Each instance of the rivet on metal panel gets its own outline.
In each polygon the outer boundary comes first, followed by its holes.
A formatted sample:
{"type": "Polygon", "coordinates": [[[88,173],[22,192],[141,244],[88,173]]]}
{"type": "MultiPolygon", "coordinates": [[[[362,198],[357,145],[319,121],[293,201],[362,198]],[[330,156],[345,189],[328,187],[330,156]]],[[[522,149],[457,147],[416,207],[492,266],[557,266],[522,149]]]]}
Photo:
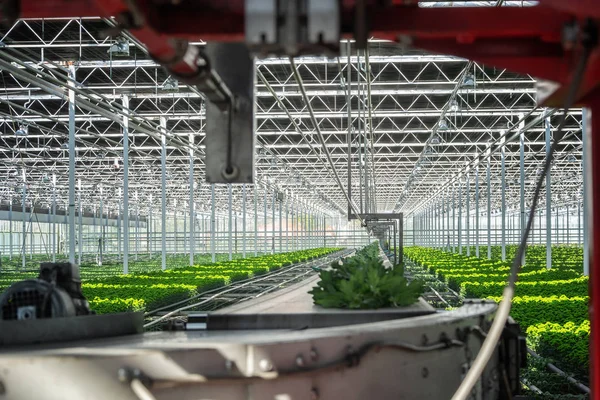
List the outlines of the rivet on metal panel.
{"type": "Polygon", "coordinates": [[[317,349],[312,348],[309,353],[311,361],[315,362],[318,361],[318,354],[316,350],[317,349]]]}
{"type": "Polygon", "coordinates": [[[310,392],[310,399],[313,400],[318,400],[319,398],[319,394],[318,389],[313,387],[310,392]]]}
{"type": "Polygon", "coordinates": [[[272,370],[273,368],[273,366],[270,361],[266,359],[263,359],[259,361],[259,368],[263,371],[267,372],[272,370]]]}
{"type": "Polygon", "coordinates": [[[118,380],[121,382],[128,382],[130,379],[130,375],[129,371],[125,368],[120,368],[118,371],[118,380]]]}
{"type": "Polygon", "coordinates": [[[303,367],[305,366],[305,362],[303,357],[302,355],[298,355],[295,360],[296,365],[299,367],[303,367]]]}

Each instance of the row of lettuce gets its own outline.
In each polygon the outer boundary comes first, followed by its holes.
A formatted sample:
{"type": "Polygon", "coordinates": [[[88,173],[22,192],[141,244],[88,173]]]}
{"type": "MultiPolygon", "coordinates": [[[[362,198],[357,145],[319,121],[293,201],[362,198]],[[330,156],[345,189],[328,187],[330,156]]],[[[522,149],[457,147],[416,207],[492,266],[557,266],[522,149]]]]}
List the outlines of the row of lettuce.
{"type": "MultiPolygon", "coordinates": [[[[296,263],[308,261],[341,250],[336,248],[318,248],[287,253],[275,254],[199,265],[167,269],[136,272],[125,275],[103,275],[104,267],[82,268],[82,289],[90,304],[91,308],[99,314],[128,311],[149,311],[188,298],[201,292],[226,285],[232,282],[255,277],[296,263]]],[[[0,291],[14,282],[37,275],[32,273],[2,273],[0,277],[0,291]]]]}
{"type": "MultiPolygon", "coordinates": [[[[588,316],[588,276],[582,276],[582,248],[567,246],[553,246],[552,269],[546,269],[545,246],[533,246],[528,249],[525,264],[520,272],[516,286],[511,315],[527,333],[528,346],[539,354],[551,359],[564,368],[579,375],[586,375],[589,367],[589,342],[590,326],[588,316]]],[[[412,247],[405,249],[405,255],[412,261],[426,268],[466,298],[478,298],[500,300],[510,267],[510,263],[499,260],[497,247],[493,247],[492,259],[474,257],[428,248],[412,247]]],[[[510,246],[507,256],[507,261],[514,255],[514,247],[510,246]]]]}

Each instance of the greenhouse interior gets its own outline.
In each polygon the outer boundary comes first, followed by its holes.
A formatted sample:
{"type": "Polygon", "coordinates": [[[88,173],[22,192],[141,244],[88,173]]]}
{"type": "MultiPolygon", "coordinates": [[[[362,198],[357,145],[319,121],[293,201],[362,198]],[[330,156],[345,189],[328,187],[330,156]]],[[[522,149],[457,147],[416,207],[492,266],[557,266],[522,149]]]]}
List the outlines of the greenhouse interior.
{"type": "Polygon", "coordinates": [[[600,7],[590,1],[488,1],[244,0],[52,1],[16,0],[0,2],[0,393],[0,399],[271,399],[275,400],[318,399],[600,399],[600,319],[593,313],[599,284],[593,253],[600,245],[600,175],[600,147],[591,131],[600,124],[598,87],[600,7]]]}

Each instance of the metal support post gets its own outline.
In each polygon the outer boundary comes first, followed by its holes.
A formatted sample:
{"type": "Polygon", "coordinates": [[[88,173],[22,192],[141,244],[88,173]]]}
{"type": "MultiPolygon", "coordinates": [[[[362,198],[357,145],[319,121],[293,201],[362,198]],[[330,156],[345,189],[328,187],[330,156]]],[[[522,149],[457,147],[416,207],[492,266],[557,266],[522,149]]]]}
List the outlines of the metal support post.
{"type": "MultiPolygon", "coordinates": [[[[525,194],[525,171],[524,162],[525,158],[524,153],[525,142],[524,120],[520,126],[521,131],[520,132],[520,231],[519,238],[524,234],[526,223],[525,194]]],[[[526,257],[525,251],[521,260],[521,266],[525,265],[526,257]]],[[[522,119],[522,113],[518,116],[522,119]]]]}
{"type": "Polygon", "coordinates": [[[232,245],[233,227],[232,194],[232,185],[228,183],[228,260],[231,261],[232,259],[232,245]]]}
{"type": "MultiPolygon", "coordinates": [[[[138,261],[139,246],[140,238],[140,234],[139,229],[140,231],[139,216],[139,192],[137,189],[135,192],[135,228],[134,237],[135,241],[134,246],[134,261],[138,261]]],[[[150,253],[150,245],[149,247],[150,233],[149,220],[147,220],[146,228],[146,245],[148,253],[150,253]]]]}
{"type": "MultiPolygon", "coordinates": [[[[69,161],[69,196],[68,200],[69,204],[68,210],[69,238],[69,262],[75,265],[75,92],[70,88],[68,92],[69,102],[69,137],[68,141],[69,161]]],[[[75,65],[69,65],[68,70],[68,86],[71,88],[75,86],[75,65]]]]}
{"type": "Polygon", "coordinates": [[[105,240],[104,219],[104,215],[103,192],[103,188],[100,184],[99,190],[100,188],[100,229],[99,244],[98,265],[102,267],[104,248],[105,250],[105,240]]]}
{"type": "Polygon", "coordinates": [[[211,257],[213,263],[217,262],[216,261],[216,231],[215,233],[216,227],[215,204],[215,186],[214,182],[211,186],[211,257]]]}
{"type": "MultiPolygon", "coordinates": [[[[552,258],[551,235],[551,225],[552,227],[551,218],[551,173],[549,170],[546,176],[546,268],[551,270],[552,264],[552,258]]],[[[550,117],[546,117],[545,122],[546,157],[550,156],[549,155],[551,146],[551,132],[550,117]]]]}
{"type": "Polygon", "coordinates": [[[272,228],[271,247],[271,254],[275,254],[275,232],[276,234],[275,227],[275,214],[276,210],[275,206],[276,198],[276,189],[273,190],[272,203],[272,210],[271,208],[272,216],[272,220],[271,218],[272,224],[272,228]]]}
{"type": "Polygon", "coordinates": [[[189,215],[190,219],[189,223],[190,227],[190,232],[189,239],[190,237],[189,247],[190,251],[189,258],[189,265],[194,266],[195,245],[195,219],[194,196],[194,149],[193,151],[194,143],[194,133],[190,131],[189,138],[189,142],[190,146],[189,153],[190,162],[189,179],[189,215]]]}
{"type": "Polygon", "coordinates": [[[501,150],[501,235],[502,257],[502,261],[506,261],[506,164],[506,153],[504,143],[505,145],[505,140],[504,131],[501,131],[502,138],[500,143],[502,147],[501,150]]]}
{"type": "MultiPolygon", "coordinates": [[[[26,220],[27,213],[26,212],[26,201],[27,193],[26,172],[24,166],[22,169],[22,247],[21,251],[22,271],[25,271],[26,267],[26,245],[27,241],[26,220]]],[[[74,248],[73,250],[73,257],[74,255],[74,248]]],[[[72,262],[74,263],[74,258],[72,262]]]]}
{"type": "Polygon", "coordinates": [[[166,195],[166,137],[167,121],[165,117],[160,117],[160,125],[162,129],[161,140],[161,269],[166,270],[166,251],[167,253],[166,244],[166,195]]]}
{"type": "Polygon", "coordinates": [[[283,237],[283,233],[282,226],[283,228],[282,221],[282,200],[280,200],[279,203],[279,253],[282,253],[283,251],[283,241],[282,243],[283,237]]]}
{"type": "Polygon", "coordinates": [[[257,189],[257,185],[256,182],[253,186],[253,191],[254,213],[254,257],[258,256],[258,221],[257,196],[258,198],[257,189]]]}
{"type": "Polygon", "coordinates": [[[125,115],[123,117],[123,165],[124,170],[123,171],[123,273],[128,275],[129,247],[129,190],[128,186],[129,178],[128,174],[129,170],[129,116],[128,118],[129,110],[129,99],[127,95],[123,95],[123,107],[125,111],[125,115]]]}
{"type": "Polygon", "coordinates": [[[487,186],[487,246],[487,258],[490,259],[492,258],[491,249],[491,160],[490,158],[491,150],[492,149],[488,148],[486,154],[487,152],[486,182],[487,186]]]}
{"type": "Polygon", "coordinates": [[[466,175],[466,195],[465,199],[466,203],[466,241],[466,255],[470,257],[471,253],[470,244],[471,244],[470,237],[471,232],[470,229],[470,217],[471,219],[470,210],[470,175],[468,172],[466,175]]]}
{"type": "Polygon", "coordinates": [[[78,198],[79,208],[78,223],[79,227],[78,232],[78,263],[80,266],[82,262],[83,242],[83,231],[82,216],[83,210],[81,196],[82,189],[81,186],[81,178],[78,181],[78,198]]]}
{"type": "Polygon", "coordinates": [[[479,187],[479,163],[476,164],[475,171],[475,249],[476,257],[480,258],[480,240],[479,242],[480,234],[480,225],[479,220],[480,216],[479,187]]]}
{"type": "MultiPolygon", "coordinates": [[[[56,262],[56,255],[57,251],[56,242],[56,176],[54,173],[52,176],[52,213],[53,217],[52,228],[52,262],[56,262]]],[[[11,239],[10,243],[11,251],[11,260],[12,258],[12,217],[11,220],[11,239]]],[[[11,213],[12,211],[12,200],[11,202],[11,213]]]]}
{"type": "Polygon", "coordinates": [[[267,204],[268,188],[265,184],[264,193],[264,216],[263,237],[264,241],[263,245],[264,249],[264,254],[268,254],[268,250],[267,225],[267,204]]]}
{"type": "Polygon", "coordinates": [[[243,258],[246,258],[246,218],[247,213],[246,206],[247,201],[246,190],[246,184],[243,184],[242,187],[242,254],[243,258]]]}
{"type": "Polygon", "coordinates": [[[457,187],[453,186],[452,201],[452,250],[455,254],[457,249],[456,244],[456,236],[455,238],[456,232],[456,188],[457,187]]]}

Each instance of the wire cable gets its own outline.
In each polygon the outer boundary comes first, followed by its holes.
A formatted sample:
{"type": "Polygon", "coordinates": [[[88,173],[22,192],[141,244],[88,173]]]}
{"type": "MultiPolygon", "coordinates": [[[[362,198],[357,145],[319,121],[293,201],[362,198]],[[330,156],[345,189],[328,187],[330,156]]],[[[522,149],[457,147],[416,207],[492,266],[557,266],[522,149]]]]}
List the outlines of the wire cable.
{"type": "Polygon", "coordinates": [[[543,184],[552,164],[554,154],[562,137],[568,111],[573,104],[583,78],[591,51],[596,42],[595,26],[588,26],[588,34],[590,29],[594,31],[590,37],[583,41],[583,51],[573,76],[565,101],[564,110],[561,115],[555,139],[550,147],[543,171],[538,179],[531,205],[528,221],[510,270],[507,285],[504,289],[501,301],[494,320],[478,354],[467,374],[451,400],[466,400],[470,396],[472,391],[494,352],[510,313],[511,305],[515,290],[515,285],[527,243],[528,238],[533,225],[536,210],[543,184]]]}
{"type": "Polygon", "coordinates": [[[357,207],[352,201],[347,192],[344,188],[331,157],[330,153],[326,146],[325,140],[320,129],[313,109],[310,103],[304,87],[302,79],[292,57],[289,58],[293,74],[301,92],[303,100],[309,112],[313,125],[323,149],[336,181],[340,189],[344,194],[355,215],[363,226],[364,222],[358,211],[357,207]]]}

